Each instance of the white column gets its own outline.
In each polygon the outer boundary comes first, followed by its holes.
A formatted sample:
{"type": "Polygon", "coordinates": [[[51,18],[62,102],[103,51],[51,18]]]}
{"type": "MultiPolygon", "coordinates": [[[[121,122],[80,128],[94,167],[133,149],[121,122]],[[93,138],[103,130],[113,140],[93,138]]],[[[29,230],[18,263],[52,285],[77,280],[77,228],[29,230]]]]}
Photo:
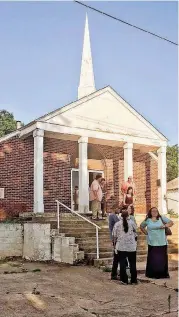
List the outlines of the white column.
{"type": "Polygon", "coordinates": [[[44,134],[44,130],[37,129],[33,131],[34,143],[34,213],[42,213],[44,212],[43,193],[43,144],[44,134]]]}
{"type": "Polygon", "coordinates": [[[124,145],[124,175],[124,181],[127,181],[128,177],[131,176],[133,177],[133,143],[129,143],[129,142],[125,144],[124,145]]]}
{"type": "Polygon", "coordinates": [[[158,153],[158,178],[160,181],[160,185],[158,188],[158,208],[160,213],[163,214],[167,214],[167,208],[165,196],[166,196],[166,185],[167,181],[166,176],[166,146],[161,146],[159,150],[157,151],[158,153]]]}
{"type": "Polygon", "coordinates": [[[88,157],[87,153],[88,145],[88,138],[86,137],[82,137],[78,140],[79,146],[79,210],[81,213],[85,213],[88,212],[89,208],[89,190],[88,185],[89,187],[88,178],[88,157]]]}

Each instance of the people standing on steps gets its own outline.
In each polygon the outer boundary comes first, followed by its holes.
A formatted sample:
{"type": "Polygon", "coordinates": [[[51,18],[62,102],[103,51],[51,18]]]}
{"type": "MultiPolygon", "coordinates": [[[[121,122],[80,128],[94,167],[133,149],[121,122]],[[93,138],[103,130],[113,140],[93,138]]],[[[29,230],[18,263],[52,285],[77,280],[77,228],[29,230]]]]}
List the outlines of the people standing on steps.
{"type": "MultiPolygon", "coordinates": [[[[132,187],[133,191],[133,196],[137,195],[136,194],[136,187],[134,182],[132,176],[129,176],[127,181],[124,181],[121,187],[121,191],[123,196],[127,194],[127,191],[129,187],[132,187]]],[[[124,199],[123,200],[124,202],[124,199]]]]}
{"type": "Polygon", "coordinates": [[[156,207],[152,207],[147,214],[145,220],[141,223],[140,227],[142,232],[147,236],[148,251],[146,269],[146,276],[150,278],[160,279],[161,278],[169,278],[168,265],[168,257],[167,246],[168,244],[167,239],[167,235],[171,235],[171,231],[169,228],[173,226],[173,222],[165,216],[161,215],[156,207]]]}
{"type": "Polygon", "coordinates": [[[75,211],[78,211],[79,203],[79,190],[78,186],[75,186],[74,194],[73,194],[74,208],[75,211]]]}
{"type": "Polygon", "coordinates": [[[109,225],[110,239],[111,239],[114,252],[113,253],[113,262],[111,275],[111,279],[113,280],[117,280],[117,271],[119,262],[117,253],[115,252],[114,247],[112,234],[114,226],[119,220],[119,211],[120,213],[119,207],[117,203],[114,203],[112,210],[112,212],[110,213],[108,221],[109,221],[109,225]]]}
{"type": "Polygon", "coordinates": [[[136,258],[136,253],[137,243],[135,237],[135,233],[137,229],[137,227],[135,223],[131,220],[127,210],[123,209],[121,215],[121,220],[117,222],[114,226],[112,235],[113,237],[113,242],[115,250],[116,255],[117,253],[119,264],[120,262],[120,280],[122,284],[128,284],[128,276],[126,270],[126,260],[128,259],[130,267],[131,279],[131,284],[137,284],[137,279],[136,258]]]}
{"type": "Polygon", "coordinates": [[[102,189],[100,184],[102,179],[102,175],[101,174],[97,174],[95,179],[92,183],[90,187],[90,193],[89,195],[91,203],[92,217],[93,220],[102,219],[101,204],[103,193],[102,194],[102,189]]]}

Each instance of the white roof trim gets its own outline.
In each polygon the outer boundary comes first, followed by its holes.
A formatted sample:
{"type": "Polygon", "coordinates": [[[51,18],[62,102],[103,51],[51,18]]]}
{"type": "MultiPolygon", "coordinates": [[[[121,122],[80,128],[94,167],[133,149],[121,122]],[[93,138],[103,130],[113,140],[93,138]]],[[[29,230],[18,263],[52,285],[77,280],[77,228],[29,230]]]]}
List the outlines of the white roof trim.
{"type": "Polygon", "coordinates": [[[0,143],[1,143],[10,139],[14,137],[15,136],[20,134],[20,131],[17,130],[0,138],[0,143]]]}
{"type": "Polygon", "coordinates": [[[35,124],[29,125],[20,131],[20,137],[22,137],[28,134],[29,134],[37,128],[38,128],[38,122],[33,123],[35,124]]]}
{"type": "Polygon", "coordinates": [[[166,145],[166,141],[146,138],[129,136],[128,135],[124,135],[117,133],[113,133],[105,132],[97,130],[93,130],[82,128],[70,127],[68,126],[51,123],[40,121],[42,122],[37,122],[36,128],[41,129],[45,131],[50,132],[65,134],[75,135],[80,137],[83,136],[91,138],[100,139],[111,141],[127,142],[131,142],[137,144],[153,146],[158,147],[164,146],[166,145]]]}
{"type": "MultiPolygon", "coordinates": [[[[0,142],[6,141],[7,140],[19,134],[20,134],[20,137],[25,135],[29,133],[35,129],[37,127],[38,129],[37,123],[41,122],[48,123],[47,121],[56,116],[72,109],[102,94],[108,91],[109,92],[126,108],[142,122],[158,136],[158,143],[164,142],[166,147],[167,139],[162,133],[161,133],[149,122],[141,115],[118,94],[114,89],[109,86],[106,87],[101,89],[91,94],[73,102],[59,109],[55,110],[50,113],[43,116],[31,122],[19,130],[13,132],[1,138],[0,137],[0,142]]],[[[140,141],[139,144],[143,144],[140,141]]]]}
{"type": "Polygon", "coordinates": [[[154,152],[148,152],[151,157],[156,161],[158,162],[158,156],[153,153],[154,152]]]}
{"type": "Polygon", "coordinates": [[[109,92],[126,108],[134,115],[151,130],[161,139],[167,141],[167,138],[161,133],[148,121],[141,115],[130,105],[112,88],[109,86],[108,86],[91,94],[76,101],[72,103],[54,111],[51,113],[39,118],[38,120],[47,121],[56,116],[72,109],[88,101],[89,100],[94,98],[108,91],[109,92]]]}

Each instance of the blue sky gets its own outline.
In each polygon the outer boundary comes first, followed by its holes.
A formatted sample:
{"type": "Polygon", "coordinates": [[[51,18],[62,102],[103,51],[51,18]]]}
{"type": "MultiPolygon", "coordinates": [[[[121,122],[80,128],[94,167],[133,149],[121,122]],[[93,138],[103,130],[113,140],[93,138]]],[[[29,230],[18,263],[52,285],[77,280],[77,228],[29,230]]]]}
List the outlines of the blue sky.
{"type": "MultiPolygon", "coordinates": [[[[14,113],[16,119],[27,123],[40,116],[77,99],[77,89],[79,81],[83,37],[86,8],[72,2],[0,2],[0,107],[14,113]]],[[[177,46],[168,43],[141,32],[94,12],[88,10],[90,33],[94,67],[96,88],[99,89],[107,85],[111,86],[138,111],[164,134],[170,139],[170,144],[177,144],[177,46]]],[[[85,2],[99,9],[166,37],[177,42],[177,2],[94,2],[85,2]]]]}

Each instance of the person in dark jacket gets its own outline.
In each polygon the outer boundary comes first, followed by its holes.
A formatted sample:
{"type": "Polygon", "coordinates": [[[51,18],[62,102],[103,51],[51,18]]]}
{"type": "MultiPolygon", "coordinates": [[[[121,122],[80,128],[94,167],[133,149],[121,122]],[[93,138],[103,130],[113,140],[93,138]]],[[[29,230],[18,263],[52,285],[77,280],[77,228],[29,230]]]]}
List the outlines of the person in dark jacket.
{"type": "MultiPolygon", "coordinates": [[[[113,211],[110,213],[109,218],[109,226],[110,236],[111,242],[113,239],[112,234],[115,223],[119,221],[119,214],[120,212],[119,207],[117,203],[116,202],[113,206],[113,211]]],[[[113,262],[111,275],[111,279],[113,280],[117,280],[117,272],[119,260],[118,259],[118,255],[117,255],[114,250],[113,258],[113,262]]]]}

